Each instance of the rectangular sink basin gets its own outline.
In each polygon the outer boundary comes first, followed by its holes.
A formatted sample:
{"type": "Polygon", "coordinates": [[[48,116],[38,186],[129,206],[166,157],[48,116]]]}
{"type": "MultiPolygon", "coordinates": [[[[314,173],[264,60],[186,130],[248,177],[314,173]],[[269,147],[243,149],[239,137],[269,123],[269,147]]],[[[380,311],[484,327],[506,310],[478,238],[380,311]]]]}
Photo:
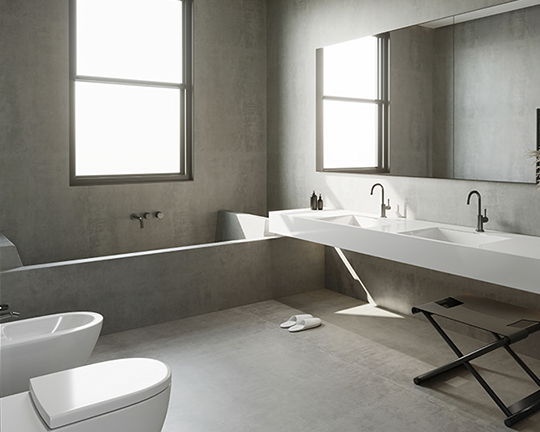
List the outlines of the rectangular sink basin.
{"type": "Polygon", "coordinates": [[[356,215],[345,215],[343,216],[338,216],[323,218],[319,219],[321,220],[338,224],[345,225],[360,227],[365,228],[376,227],[390,223],[387,220],[356,215]]]}
{"type": "Polygon", "coordinates": [[[468,232],[442,228],[435,227],[429,228],[403,232],[400,233],[406,235],[440,241],[450,243],[476,247],[491,243],[507,240],[509,238],[504,237],[475,232],[468,232]]]}

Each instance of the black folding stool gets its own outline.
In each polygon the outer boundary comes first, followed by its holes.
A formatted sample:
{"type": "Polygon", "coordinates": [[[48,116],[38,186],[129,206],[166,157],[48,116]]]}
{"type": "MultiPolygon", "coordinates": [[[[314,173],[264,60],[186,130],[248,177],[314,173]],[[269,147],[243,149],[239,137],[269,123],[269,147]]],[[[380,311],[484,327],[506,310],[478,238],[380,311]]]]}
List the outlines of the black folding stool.
{"type": "Polygon", "coordinates": [[[458,357],[458,359],[415,378],[414,383],[418,385],[431,378],[462,365],[468,369],[506,416],[504,423],[509,427],[519,421],[540,410],[540,389],[510,406],[506,406],[487,383],[470,363],[474,359],[502,347],[507,351],[540,388],[540,380],[515,352],[510,348],[511,344],[521,340],[540,329],[540,313],[532,310],[469,294],[463,294],[411,308],[413,314],[422,312],[458,357]],[[495,341],[477,350],[465,355],[457,347],[434,319],[433,315],[446,318],[490,332],[495,337],[495,341]]]}

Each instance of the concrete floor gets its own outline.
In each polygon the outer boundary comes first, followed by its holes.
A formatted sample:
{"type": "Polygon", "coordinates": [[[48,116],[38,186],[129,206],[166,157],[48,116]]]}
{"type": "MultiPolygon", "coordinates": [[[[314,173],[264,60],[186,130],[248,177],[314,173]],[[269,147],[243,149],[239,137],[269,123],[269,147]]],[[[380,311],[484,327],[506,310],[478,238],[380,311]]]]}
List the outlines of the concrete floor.
{"type": "MultiPolygon", "coordinates": [[[[96,362],[116,358],[143,356],[160,359],[171,367],[173,374],[172,396],[163,432],[230,432],[277,431],[335,432],[359,431],[410,432],[506,431],[503,414],[465,368],[447,374],[422,387],[413,384],[413,377],[453,360],[455,356],[431,326],[423,320],[399,316],[373,307],[357,300],[324,289],[307,293],[133,330],[101,337],[89,362],[96,362]],[[292,334],[278,326],[289,317],[301,311],[322,318],[322,327],[292,334]]],[[[508,405],[536,390],[535,386],[502,349],[474,361],[481,373],[508,405]]],[[[512,427],[518,431],[540,431],[540,412],[512,427]]],[[[457,345],[466,352],[485,343],[450,332],[457,345]]],[[[540,361],[522,356],[533,370],[540,372],[540,361]]]]}

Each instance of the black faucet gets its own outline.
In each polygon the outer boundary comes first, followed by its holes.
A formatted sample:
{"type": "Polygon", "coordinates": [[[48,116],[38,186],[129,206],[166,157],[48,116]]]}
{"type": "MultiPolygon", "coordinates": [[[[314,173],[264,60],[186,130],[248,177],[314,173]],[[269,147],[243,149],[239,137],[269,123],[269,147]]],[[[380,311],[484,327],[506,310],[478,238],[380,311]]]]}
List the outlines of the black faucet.
{"type": "Polygon", "coordinates": [[[487,209],[484,209],[484,215],[482,215],[481,195],[478,191],[474,190],[469,193],[467,200],[467,205],[471,204],[470,203],[470,199],[472,195],[477,195],[478,199],[478,207],[477,226],[476,231],[479,232],[484,232],[483,225],[483,224],[488,222],[489,220],[487,216],[487,209]]]}
{"type": "Polygon", "coordinates": [[[134,220],[138,220],[140,224],[140,228],[143,229],[144,227],[144,221],[142,215],[138,215],[133,213],[132,215],[131,213],[131,219],[134,220]]]}
{"type": "Polygon", "coordinates": [[[9,308],[9,304],[5,303],[7,304],[0,304],[0,321],[8,321],[14,319],[18,319],[19,317],[19,312],[10,311],[9,308]]]}
{"type": "Polygon", "coordinates": [[[373,195],[374,188],[377,186],[381,186],[381,213],[380,217],[382,218],[386,218],[386,210],[387,210],[391,209],[390,202],[389,198],[388,201],[388,205],[385,205],[384,188],[382,184],[378,183],[377,183],[372,186],[371,190],[370,195],[373,195]]]}
{"type": "MultiPolygon", "coordinates": [[[[152,216],[152,214],[148,212],[143,212],[145,213],[139,214],[141,215],[133,213],[130,218],[133,220],[138,220],[140,224],[140,228],[143,229],[144,227],[144,219],[150,219],[152,216]]],[[[156,212],[156,217],[160,218],[161,219],[163,217],[161,212],[156,212]],[[157,215],[161,213],[161,216],[157,215]]]]}

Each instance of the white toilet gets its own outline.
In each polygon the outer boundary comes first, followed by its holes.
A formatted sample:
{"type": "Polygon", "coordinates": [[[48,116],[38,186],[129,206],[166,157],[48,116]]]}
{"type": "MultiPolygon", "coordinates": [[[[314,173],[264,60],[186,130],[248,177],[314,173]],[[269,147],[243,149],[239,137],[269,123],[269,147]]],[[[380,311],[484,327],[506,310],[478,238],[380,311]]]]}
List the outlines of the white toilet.
{"type": "Polygon", "coordinates": [[[129,358],[88,365],[30,379],[30,391],[0,398],[1,426],[2,432],[109,432],[127,431],[136,432],[157,432],[161,431],[167,412],[171,386],[171,371],[167,365],[157,360],[142,358],[129,358]]]}

